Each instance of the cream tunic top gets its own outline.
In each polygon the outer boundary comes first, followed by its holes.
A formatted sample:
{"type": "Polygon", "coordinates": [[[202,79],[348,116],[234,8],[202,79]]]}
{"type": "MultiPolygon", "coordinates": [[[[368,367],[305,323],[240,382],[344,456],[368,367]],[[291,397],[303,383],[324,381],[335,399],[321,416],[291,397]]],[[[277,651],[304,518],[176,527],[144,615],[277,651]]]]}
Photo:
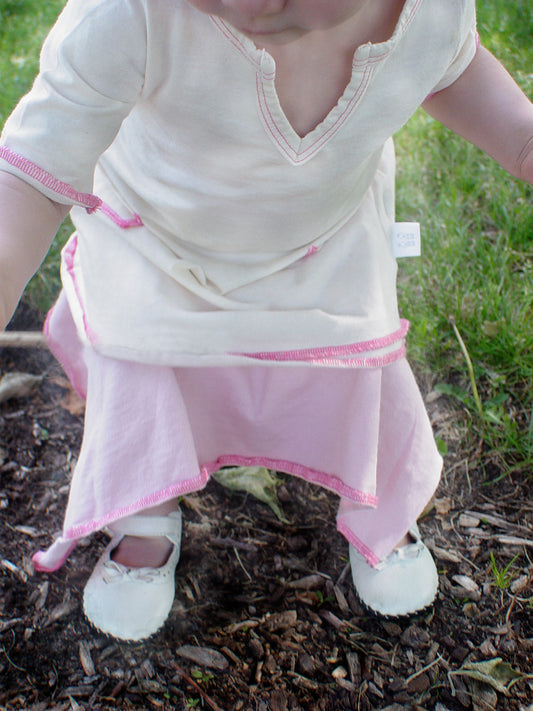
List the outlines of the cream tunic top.
{"type": "Polygon", "coordinates": [[[76,233],[65,248],[62,263],[63,284],[80,337],[106,355],[136,361],[170,365],[282,364],[377,367],[403,356],[406,324],[399,319],[396,297],[396,264],[390,243],[394,216],[394,152],[391,138],[429,94],[450,85],[466,69],[476,50],[475,0],[407,0],[392,37],[387,42],[361,45],[354,54],[352,77],[337,105],[313,131],[300,138],[284,115],[275,90],[276,65],[271,55],[221,20],[199,12],[183,0],[70,0],[43,46],[39,76],[6,123],[0,143],[0,169],[14,173],[57,202],[71,204],[76,233]]]}

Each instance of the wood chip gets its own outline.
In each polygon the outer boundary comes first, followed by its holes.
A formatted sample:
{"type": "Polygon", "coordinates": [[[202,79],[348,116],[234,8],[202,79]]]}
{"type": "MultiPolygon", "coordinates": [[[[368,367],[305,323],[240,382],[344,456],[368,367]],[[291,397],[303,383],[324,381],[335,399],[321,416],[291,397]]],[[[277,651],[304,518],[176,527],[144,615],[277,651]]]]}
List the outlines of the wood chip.
{"type": "Polygon", "coordinates": [[[511,583],[510,589],[513,594],[517,594],[521,593],[531,586],[533,582],[531,575],[523,575],[518,578],[511,583]]]}
{"type": "Polygon", "coordinates": [[[331,672],[332,676],[335,680],[340,679],[345,679],[348,675],[348,671],[342,666],[338,666],[331,672]]]}
{"type": "Polygon", "coordinates": [[[453,503],[451,498],[447,497],[440,498],[436,498],[434,504],[435,502],[435,508],[436,512],[439,517],[447,516],[452,508],[453,503]]]}
{"type": "Polygon", "coordinates": [[[471,516],[464,513],[459,516],[458,525],[464,528],[474,528],[480,525],[480,518],[475,516],[471,516]]]}
{"type": "Polygon", "coordinates": [[[10,629],[15,626],[19,624],[23,624],[24,622],[25,621],[21,618],[14,618],[10,620],[2,621],[0,619],[0,633],[4,633],[3,632],[10,629]]]}
{"type": "Polygon", "coordinates": [[[4,402],[12,398],[22,398],[27,397],[33,393],[41,382],[44,377],[26,373],[14,372],[9,372],[0,377],[0,402],[4,402]]]}
{"type": "Polygon", "coordinates": [[[455,575],[451,577],[457,584],[465,590],[471,592],[476,593],[480,591],[479,585],[471,578],[465,575],[455,575]]]}
{"type": "Polygon", "coordinates": [[[287,674],[292,680],[295,684],[304,688],[314,691],[320,690],[320,685],[316,682],[295,672],[288,671],[287,674]]]}
{"type": "Polygon", "coordinates": [[[17,577],[25,584],[28,580],[28,576],[25,571],[21,569],[16,565],[10,561],[6,559],[2,559],[0,562],[0,566],[6,570],[7,570],[13,574],[17,577]]]}
{"type": "Polygon", "coordinates": [[[362,674],[362,669],[360,659],[357,653],[350,652],[346,654],[346,659],[348,666],[350,674],[350,679],[352,683],[359,684],[361,680],[362,674]]]}
{"type": "Polygon", "coordinates": [[[511,524],[505,519],[499,516],[483,512],[471,511],[467,511],[463,514],[467,517],[477,519],[479,524],[480,521],[486,523],[506,529],[513,528],[513,525],[511,524]]]}
{"type": "Polygon", "coordinates": [[[198,647],[191,645],[183,645],[176,650],[177,655],[204,667],[211,668],[221,671],[227,670],[229,666],[228,661],[225,656],[216,650],[205,647],[198,647]]]}
{"type": "Polygon", "coordinates": [[[13,528],[18,532],[33,538],[39,535],[39,531],[34,527],[23,525],[17,525],[13,528]]]}
{"type": "Polygon", "coordinates": [[[434,544],[431,548],[433,553],[438,560],[443,560],[457,564],[461,562],[461,557],[458,553],[453,550],[449,550],[441,548],[435,545],[434,544]]]}
{"type": "Polygon", "coordinates": [[[333,613],[329,611],[325,610],[320,612],[320,616],[326,621],[330,624],[336,629],[339,630],[349,626],[347,622],[339,618],[333,613]]]}
{"type": "Polygon", "coordinates": [[[533,547],[533,539],[526,539],[513,536],[503,535],[495,536],[495,540],[505,545],[516,546],[522,546],[533,547]]]}
{"type": "Polygon", "coordinates": [[[69,600],[59,604],[50,611],[48,621],[46,626],[54,623],[66,617],[72,613],[77,607],[77,603],[73,600],[69,600]]]}
{"type": "Polygon", "coordinates": [[[419,650],[428,646],[431,640],[428,632],[417,625],[412,625],[402,632],[401,642],[415,650],[419,650]]]}
{"type": "Polygon", "coordinates": [[[91,677],[95,675],[96,671],[88,645],[82,640],[79,645],[79,656],[81,664],[86,676],[91,677]]]}
{"type": "Polygon", "coordinates": [[[336,585],[333,586],[334,594],[339,608],[343,615],[350,615],[350,608],[346,599],[341,589],[336,585]]]}
{"type": "Polygon", "coordinates": [[[427,673],[423,673],[418,676],[412,679],[408,682],[407,687],[410,693],[421,694],[431,687],[431,681],[427,673]]]}
{"type": "Polygon", "coordinates": [[[335,680],[337,685],[346,690],[350,692],[354,692],[357,690],[357,686],[351,682],[346,679],[342,678],[338,678],[335,680]]]}
{"type": "Polygon", "coordinates": [[[225,630],[230,636],[241,630],[246,629],[251,629],[257,627],[261,624],[261,621],[256,619],[248,619],[243,621],[229,625],[225,630]]]}
{"type": "Polygon", "coordinates": [[[325,580],[323,576],[317,574],[313,574],[294,581],[290,581],[287,585],[288,588],[302,590],[312,590],[324,587],[325,580]]]}
{"type": "Polygon", "coordinates": [[[265,616],[265,622],[266,626],[269,631],[282,631],[290,628],[296,625],[298,619],[296,610],[289,610],[279,613],[275,613],[265,616]]]}
{"type": "Polygon", "coordinates": [[[271,695],[269,700],[270,706],[271,711],[287,711],[288,707],[288,697],[285,691],[281,690],[274,690],[271,695]]]}

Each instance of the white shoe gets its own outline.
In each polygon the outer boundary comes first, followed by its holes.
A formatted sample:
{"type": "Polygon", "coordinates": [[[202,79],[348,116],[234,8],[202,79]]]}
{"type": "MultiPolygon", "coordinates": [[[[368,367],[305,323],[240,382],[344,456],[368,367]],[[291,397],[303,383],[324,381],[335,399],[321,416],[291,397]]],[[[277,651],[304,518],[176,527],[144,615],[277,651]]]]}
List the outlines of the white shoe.
{"type": "Polygon", "coordinates": [[[176,510],[165,516],[134,515],[112,523],[112,539],[97,563],[85,587],[83,602],[84,612],[89,621],[101,631],[120,639],[135,641],[149,637],[162,626],[167,618],[173,603],[175,591],[175,571],[180,555],[182,523],[181,510],[176,510]],[[169,558],[163,566],[156,568],[145,567],[129,568],[111,559],[111,553],[126,535],[145,537],[166,537],[173,545],[169,558]]]}
{"type": "Polygon", "coordinates": [[[430,552],[421,539],[416,523],[409,532],[413,542],[394,550],[375,567],[371,567],[357,550],[350,544],[350,560],[354,585],[361,602],[373,611],[383,616],[398,617],[410,615],[423,610],[434,602],[438,589],[438,573],[430,552]]]}

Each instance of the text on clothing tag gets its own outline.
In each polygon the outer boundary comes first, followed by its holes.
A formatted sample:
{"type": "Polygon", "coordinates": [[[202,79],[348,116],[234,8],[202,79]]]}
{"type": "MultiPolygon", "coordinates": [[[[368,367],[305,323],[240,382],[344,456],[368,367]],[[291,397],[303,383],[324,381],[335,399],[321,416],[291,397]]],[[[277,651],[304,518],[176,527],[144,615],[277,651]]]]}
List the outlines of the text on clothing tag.
{"type": "Polygon", "coordinates": [[[394,224],[393,235],[393,253],[396,258],[407,257],[415,257],[421,255],[421,243],[420,224],[415,222],[402,222],[394,224]]]}

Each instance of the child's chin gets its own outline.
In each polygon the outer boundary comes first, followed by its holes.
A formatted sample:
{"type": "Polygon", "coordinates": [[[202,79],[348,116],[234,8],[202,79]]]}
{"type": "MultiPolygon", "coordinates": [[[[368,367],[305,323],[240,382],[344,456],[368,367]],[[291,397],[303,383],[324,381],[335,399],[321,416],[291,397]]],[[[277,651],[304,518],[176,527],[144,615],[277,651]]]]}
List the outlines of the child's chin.
{"type": "Polygon", "coordinates": [[[241,32],[251,39],[257,46],[280,45],[288,44],[299,39],[307,33],[307,31],[292,28],[283,31],[270,33],[257,33],[242,31],[241,32]]]}

